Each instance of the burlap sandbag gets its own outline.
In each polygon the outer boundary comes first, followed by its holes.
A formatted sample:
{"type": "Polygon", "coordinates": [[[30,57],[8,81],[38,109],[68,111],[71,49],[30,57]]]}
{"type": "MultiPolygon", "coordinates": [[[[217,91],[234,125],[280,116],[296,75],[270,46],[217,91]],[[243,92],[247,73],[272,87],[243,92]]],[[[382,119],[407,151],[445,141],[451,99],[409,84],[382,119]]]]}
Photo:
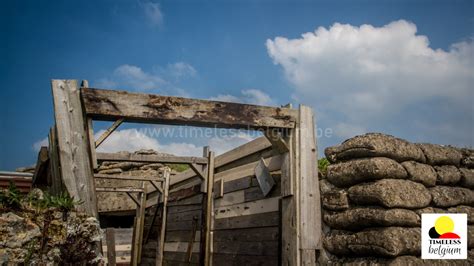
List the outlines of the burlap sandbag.
{"type": "Polygon", "coordinates": [[[461,161],[463,157],[459,149],[452,147],[433,144],[423,143],[421,144],[417,144],[423,152],[426,158],[426,163],[433,165],[456,165],[456,166],[460,165],[461,161]]]}
{"type": "Polygon", "coordinates": [[[387,209],[379,207],[357,207],[355,208],[349,209],[342,212],[325,211],[323,217],[326,224],[332,228],[346,230],[355,231],[371,227],[379,227],[402,226],[413,227],[420,226],[420,216],[413,211],[405,209],[387,209]]]}
{"type": "Polygon", "coordinates": [[[450,165],[446,165],[442,166],[434,166],[435,171],[436,169],[437,175],[437,179],[436,184],[439,185],[453,185],[458,183],[461,179],[461,173],[456,166],[450,165]]]}
{"type": "Polygon", "coordinates": [[[419,255],[421,251],[421,239],[420,228],[394,227],[386,227],[384,228],[374,228],[355,233],[351,233],[342,231],[333,231],[325,237],[323,242],[326,249],[330,252],[337,255],[355,255],[362,256],[366,255],[375,256],[384,256],[393,257],[403,255],[419,255]]]}
{"type": "Polygon", "coordinates": [[[345,210],[349,208],[349,200],[347,194],[347,192],[343,190],[333,190],[323,193],[322,194],[321,199],[323,208],[327,210],[332,210],[336,211],[345,210]]]}
{"type": "Polygon", "coordinates": [[[351,201],[358,205],[377,205],[392,208],[398,207],[411,209],[418,208],[422,208],[428,206],[431,201],[431,196],[426,187],[421,184],[409,180],[389,179],[385,179],[374,182],[361,184],[353,186],[348,189],[348,194],[351,201]]]}
{"type": "Polygon", "coordinates": [[[414,256],[401,256],[391,259],[386,258],[364,257],[360,257],[356,258],[352,257],[346,257],[338,258],[323,264],[324,265],[351,266],[470,266],[472,261],[472,257],[467,260],[422,260],[421,258],[414,256]]]}
{"type": "Polygon", "coordinates": [[[451,207],[459,205],[463,205],[474,206],[474,191],[466,188],[445,186],[437,186],[429,189],[433,199],[434,206],[441,207],[451,207]]]}
{"type": "Polygon", "coordinates": [[[333,163],[357,158],[374,157],[385,157],[393,159],[399,162],[411,160],[421,162],[425,162],[424,154],[417,145],[411,143],[399,138],[379,133],[370,133],[362,135],[351,138],[336,146],[330,147],[325,150],[325,154],[328,160],[333,163]]]}
{"type": "Polygon", "coordinates": [[[347,187],[366,181],[391,178],[394,179],[403,179],[407,177],[407,171],[398,163],[392,159],[381,157],[377,157],[375,158],[370,158],[358,159],[329,165],[327,169],[327,180],[338,187],[347,187]]]}
{"type": "Polygon", "coordinates": [[[458,185],[464,187],[472,189],[474,189],[474,169],[460,168],[459,167],[459,171],[461,172],[461,179],[458,185]]]}
{"type": "Polygon", "coordinates": [[[429,165],[412,161],[405,161],[407,162],[402,162],[401,164],[406,170],[408,174],[408,179],[417,182],[424,184],[427,187],[432,187],[436,185],[437,175],[437,174],[433,167],[429,165]]]}

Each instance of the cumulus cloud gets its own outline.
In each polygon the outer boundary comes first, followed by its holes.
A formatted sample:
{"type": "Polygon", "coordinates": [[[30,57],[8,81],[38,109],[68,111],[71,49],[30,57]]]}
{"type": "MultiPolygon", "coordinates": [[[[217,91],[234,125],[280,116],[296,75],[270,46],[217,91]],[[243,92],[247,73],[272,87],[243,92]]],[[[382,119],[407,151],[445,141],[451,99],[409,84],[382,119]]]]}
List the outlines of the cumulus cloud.
{"type": "MultiPolygon", "coordinates": [[[[266,42],[267,50],[274,63],[281,66],[287,79],[295,88],[294,97],[300,101],[313,105],[328,118],[333,119],[333,125],[339,123],[340,135],[345,135],[349,132],[358,132],[362,130],[379,128],[378,123],[387,123],[405,118],[409,124],[411,119],[423,120],[423,116],[445,116],[448,111],[454,119],[449,120],[453,127],[473,121],[473,110],[470,103],[473,98],[474,70],[474,46],[472,40],[456,43],[447,50],[430,48],[428,37],[417,34],[417,26],[402,19],[381,27],[376,27],[369,25],[356,26],[336,23],[329,28],[319,27],[315,31],[303,34],[300,38],[292,39],[277,37],[266,42]]],[[[454,133],[463,136],[464,141],[473,141],[467,134],[472,134],[472,127],[468,132],[454,133]]]]}
{"type": "Polygon", "coordinates": [[[260,105],[275,105],[275,101],[267,94],[264,92],[260,90],[254,89],[247,89],[245,90],[241,90],[241,95],[221,94],[217,96],[209,98],[212,100],[219,101],[244,103],[260,105]]]}
{"type": "MultiPolygon", "coordinates": [[[[151,135],[152,130],[142,130],[135,128],[130,129],[116,130],[102,143],[97,150],[99,152],[108,152],[113,153],[123,151],[133,152],[142,149],[152,149],[163,153],[167,153],[179,156],[202,156],[202,147],[195,144],[192,140],[180,142],[160,143],[159,140],[151,135]]],[[[251,136],[243,132],[235,132],[237,133],[223,136],[215,136],[208,139],[207,144],[216,154],[220,154],[246,143],[254,139],[254,136],[251,136]]],[[[95,138],[97,138],[104,133],[104,129],[95,133],[95,138]]],[[[42,140],[36,143],[41,143],[45,140],[42,140]]],[[[35,143],[34,146],[41,145],[35,143]]]]}
{"type": "Polygon", "coordinates": [[[177,62],[166,65],[166,67],[156,66],[150,71],[146,71],[138,66],[126,64],[121,65],[114,69],[111,76],[99,79],[95,85],[98,87],[107,88],[112,88],[121,87],[127,89],[132,89],[137,91],[164,90],[172,89],[177,91],[181,96],[185,91],[176,87],[176,84],[180,79],[196,77],[197,73],[196,69],[191,65],[185,62],[177,62]]]}
{"type": "Polygon", "coordinates": [[[163,23],[163,13],[160,7],[160,4],[155,2],[149,1],[143,1],[139,2],[144,12],[146,17],[153,26],[161,26],[163,23]]]}

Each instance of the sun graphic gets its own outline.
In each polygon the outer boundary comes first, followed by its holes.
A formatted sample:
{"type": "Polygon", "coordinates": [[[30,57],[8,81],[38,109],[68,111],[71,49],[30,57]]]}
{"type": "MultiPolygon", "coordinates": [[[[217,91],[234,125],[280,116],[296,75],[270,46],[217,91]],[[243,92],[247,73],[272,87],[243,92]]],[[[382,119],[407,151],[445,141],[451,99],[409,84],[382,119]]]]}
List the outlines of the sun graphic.
{"type": "Polygon", "coordinates": [[[454,223],[452,219],[450,217],[446,216],[440,216],[435,222],[435,226],[430,229],[429,231],[429,235],[431,238],[450,239],[457,239],[461,238],[457,234],[452,232],[454,229],[454,223]]]}

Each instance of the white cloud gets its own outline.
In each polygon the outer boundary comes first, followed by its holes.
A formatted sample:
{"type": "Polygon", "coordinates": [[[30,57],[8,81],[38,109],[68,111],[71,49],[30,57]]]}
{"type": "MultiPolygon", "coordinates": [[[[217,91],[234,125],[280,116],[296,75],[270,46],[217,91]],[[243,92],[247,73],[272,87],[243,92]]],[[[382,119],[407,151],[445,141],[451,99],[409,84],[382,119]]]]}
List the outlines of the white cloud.
{"type": "Polygon", "coordinates": [[[149,21],[153,26],[161,26],[163,23],[163,16],[164,16],[159,3],[157,3],[150,1],[141,1],[140,4],[144,11],[145,15],[149,21]]]}
{"type": "MultiPolygon", "coordinates": [[[[454,44],[447,51],[440,49],[431,49],[427,36],[417,35],[417,27],[412,23],[400,19],[381,27],[376,27],[369,25],[356,26],[336,23],[329,28],[319,27],[315,31],[303,34],[300,38],[292,39],[277,37],[266,42],[267,50],[274,63],[282,66],[287,79],[295,88],[294,97],[315,107],[317,111],[329,114],[333,125],[339,123],[338,127],[342,136],[347,132],[370,128],[379,128],[381,123],[389,123],[390,119],[400,120],[403,116],[406,121],[405,127],[409,128],[410,120],[414,118],[423,120],[423,116],[441,116],[447,113],[465,114],[464,118],[458,117],[455,123],[460,124],[473,121],[471,102],[473,98],[474,72],[474,44],[471,40],[454,44]],[[422,105],[424,112],[418,111],[422,105]]],[[[472,134],[472,129],[468,132],[457,132],[456,134],[472,134]]]]}
{"type": "Polygon", "coordinates": [[[276,105],[274,100],[267,94],[264,92],[260,90],[254,89],[247,89],[241,91],[241,95],[235,96],[236,95],[224,94],[220,94],[217,96],[209,98],[216,101],[235,102],[252,104],[261,105],[276,105]]]}
{"type": "Polygon", "coordinates": [[[36,152],[40,152],[39,151],[43,146],[47,147],[49,146],[49,142],[47,137],[45,138],[40,140],[36,142],[32,145],[32,149],[36,152]]]}
{"type": "Polygon", "coordinates": [[[334,131],[336,136],[340,137],[345,139],[353,137],[353,136],[365,133],[367,130],[363,127],[346,123],[337,123],[334,127],[334,131]]]}
{"type": "MultiPolygon", "coordinates": [[[[123,151],[133,152],[142,149],[152,149],[159,152],[172,154],[178,156],[202,156],[202,147],[196,145],[190,139],[190,142],[173,142],[164,144],[160,143],[157,139],[146,134],[146,130],[142,131],[134,128],[114,131],[101,145],[98,149],[99,152],[109,152],[113,153],[123,151]]],[[[237,132],[239,133],[220,137],[210,137],[207,144],[217,155],[250,141],[254,139],[254,138],[242,132],[237,132]]],[[[105,130],[101,130],[95,133],[96,140],[105,130]]]]}
{"type": "Polygon", "coordinates": [[[175,62],[177,63],[168,64],[166,68],[166,72],[170,75],[177,79],[188,77],[194,77],[198,74],[197,73],[196,69],[191,65],[185,62],[175,62]]]}
{"type": "Polygon", "coordinates": [[[166,67],[154,66],[152,71],[146,71],[138,66],[126,64],[121,65],[114,69],[110,76],[99,79],[94,85],[103,88],[115,88],[119,87],[123,89],[129,89],[137,91],[143,91],[160,90],[161,92],[168,91],[176,91],[180,95],[184,95],[188,94],[184,90],[177,87],[177,83],[182,79],[187,78],[192,78],[197,76],[197,71],[193,66],[185,62],[177,62],[166,65],[166,67]]]}
{"type": "MultiPolygon", "coordinates": [[[[96,151],[103,152],[110,152],[112,153],[122,151],[134,151],[142,149],[151,149],[159,151],[160,146],[158,140],[150,137],[134,128],[132,129],[115,130],[99,147],[96,151]]],[[[100,130],[94,134],[96,139],[106,131],[104,130],[100,130]]]]}

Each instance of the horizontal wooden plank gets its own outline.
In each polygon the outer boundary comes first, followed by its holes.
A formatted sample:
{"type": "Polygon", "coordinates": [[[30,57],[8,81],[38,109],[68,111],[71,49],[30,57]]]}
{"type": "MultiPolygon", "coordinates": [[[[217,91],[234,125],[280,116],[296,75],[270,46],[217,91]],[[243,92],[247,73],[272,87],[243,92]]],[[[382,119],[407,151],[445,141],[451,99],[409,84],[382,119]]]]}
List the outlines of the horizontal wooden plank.
{"type": "Polygon", "coordinates": [[[247,143],[237,147],[221,155],[216,157],[215,164],[216,168],[218,168],[235,161],[243,158],[260,151],[268,148],[272,146],[270,142],[264,137],[260,137],[247,143]]]}
{"type": "Polygon", "coordinates": [[[219,242],[215,241],[213,246],[215,254],[229,254],[234,255],[239,254],[243,255],[264,256],[271,256],[278,257],[278,248],[279,244],[278,241],[267,241],[261,242],[253,241],[249,242],[245,241],[239,241],[219,242]]]}
{"type": "Polygon", "coordinates": [[[237,229],[219,230],[214,232],[214,238],[213,238],[215,242],[231,242],[235,241],[248,242],[276,241],[279,241],[279,227],[276,226],[272,227],[250,228],[237,229]]]}
{"type": "MultiPolygon", "coordinates": [[[[189,242],[193,234],[193,231],[191,230],[182,230],[178,231],[170,231],[166,233],[166,236],[165,241],[168,242],[189,242]]],[[[194,241],[199,242],[200,238],[200,234],[198,232],[195,236],[194,241]]]]}
{"type": "Polygon", "coordinates": [[[207,158],[201,157],[168,156],[164,155],[150,155],[127,153],[97,153],[97,161],[124,161],[137,162],[160,163],[183,163],[188,164],[192,163],[201,164],[207,164],[207,158]]]}
{"type": "Polygon", "coordinates": [[[278,265],[278,256],[256,256],[233,254],[213,254],[213,265],[219,265],[242,266],[273,266],[278,265]]]}
{"type": "Polygon", "coordinates": [[[202,202],[203,194],[198,194],[181,200],[170,202],[168,202],[168,206],[177,206],[190,205],[201,204],[202,202]]]}
{"type": "MultiPolygon", "coordinates": [[[[248,164],[237,167],[215,174],[215,181],[218,181],[220,179],[224,179],[226,182],[232,180],[248,176],[254,176],[254,171],[259,161],[253,162],[248,164]]],[[[277,155],[266,159],[265,161],[270,172],[271,171],[275,171],[281,169],[282,159],[281,155],[277,155]]]]}
{"type": "Polygon", "coordinates": [[[251,128],[257,129],[274,128],[294,128],[297,115],[297,110],[288,108],[271,107],[234,103],[193,99],[138,93],[133,93],[124,91],[83,88],[81,92],[86,114],[96,120],[103,120],[114,121],[118,118],[124,118],[126,122],[158,123],[169,124],[175,124],[191,126],[219,127],[248,129],[251,128]]]}
{"type": "MultiPolygon", "coordinates": [[[[188,242],[165,242],[164,251],[167,252],[187,252],[188,246],[188,242]]],[[[200,248],[200,244],[197,242],[195,243],[193,243],[192,250],[192,252],[199,252],[200,248]]]]}
{"type": "MultiPolygon", "coordinates": [[[[188,259],[187,253],[183,252],[165,252],[164,254],[164,258],[166,261],[181,262],[186,262],[188,259]]],[[[192,253],[191,256],[191,264],[197,264],[199,261],[199,253],[192,253]]],[[[175,265],[177,264],[173,264],[171,265],[175,265]]]]}
{"type": "Polygon", "coordinates": [[[280,216],[280,212],[271,212],[267,213],[261,213],[252,215],[238,216],[229,218],[217,219],[214,222],[214,230],[219,230],[245,228],[270,227],[279,225],[280,216]]]}
{"type": "Polygon", "coordinates": [[[94,189],[97,191],[95,192],[126,192],[135,193],[139,193],[143,192],[143,189],[130,187],[126,188],[121,188],[103,187],[98,187],[94,189]]]}
{"type": "Polygon", "coordinates": [[[169,202],[174,201],[176,201],[191,197],[200,193],[201,186],[200,185],[196,185],[191,187],[182,189],[177,191],[170,192],[169,195],[168,200],[169,202]]]}
{"type": "Polygon", "coordinates": [[[192,205],[185,205],[179,206],[181,205],[173,206],[169,206],[168,209],[168,214],[184,212],[196,210],[202,210],[202,205],[200,204],[194,204],[192,205]]]}
{"type": "Polygon", "coordinates": [[[103,179],[113,179],[117,180],[136,181],[151,181],[160,182],[165,180],[162,178],[153,177],[139,176],[133,176],[119,175],[99,174],[94,174],[94,178],[103,179]]]}
{"type": "Polygon", "coordinates": [[[269,198],[248,202],[241,203],[227,206],[219,207],[215,207],[215,218],[216,220],[224,218],[228,218],[238,216],[243,216],[261,213],[275,212],[279,210],[279,197],[269,198]]]}

